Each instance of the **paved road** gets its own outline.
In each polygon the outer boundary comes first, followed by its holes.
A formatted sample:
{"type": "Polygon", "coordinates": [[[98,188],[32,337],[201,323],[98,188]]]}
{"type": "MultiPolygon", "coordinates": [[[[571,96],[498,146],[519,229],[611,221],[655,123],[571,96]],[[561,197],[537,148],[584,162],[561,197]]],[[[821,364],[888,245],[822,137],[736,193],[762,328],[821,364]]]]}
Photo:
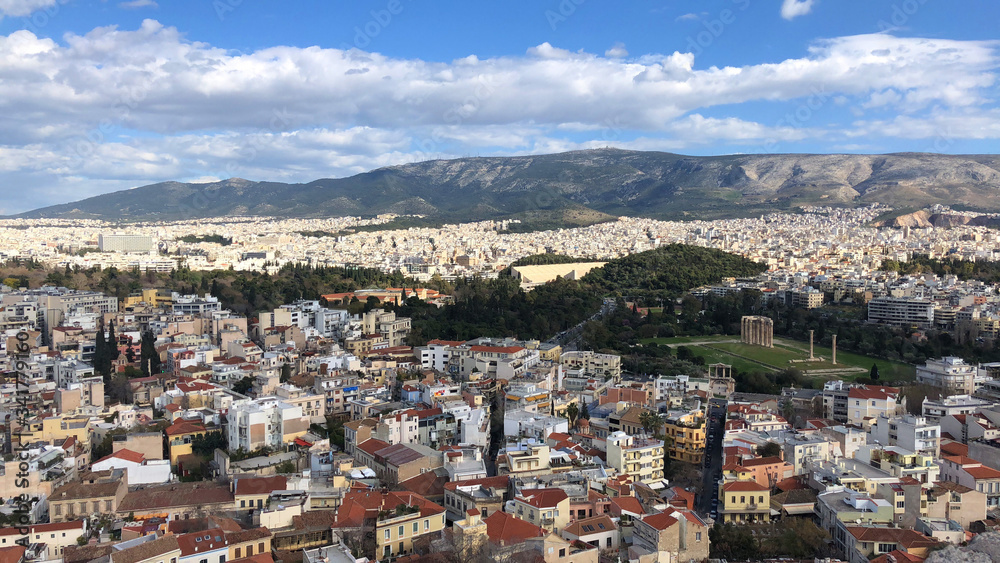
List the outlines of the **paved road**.
{"type": "Polygon", "coordinates": [[[702,493],[699,498],[698,507],[703,513],[708,514],[712,509],[712,502],[717,496],[718,491],[717,476],[721,474],[723,432],[726,414],[727,401],[720,399],[711,399],[709,409],[709,420],[708,429],[709,435],[706,446],[706,462],[703,466],[703,474],[702,493]],[[711,422],[711,417],[716,417],[716,422],[711,422]]]}

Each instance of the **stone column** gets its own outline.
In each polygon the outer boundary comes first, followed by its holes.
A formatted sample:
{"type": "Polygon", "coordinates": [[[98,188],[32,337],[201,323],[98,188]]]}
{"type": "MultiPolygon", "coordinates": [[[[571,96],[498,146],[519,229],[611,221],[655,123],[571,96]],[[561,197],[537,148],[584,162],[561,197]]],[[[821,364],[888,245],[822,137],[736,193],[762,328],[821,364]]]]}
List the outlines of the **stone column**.
{"type": "Polygon", "coordinates": [[[835,366],[837,363],[836,355],[837,349],[837,336],[836,334],[832,336],[832,362],[835,366]]]}
{"type": "Polygon", "coordinates": [[[814,330],[810,330],[809,332],[810,354],[809,359],[812,360],[814,359],[814,330]]]}

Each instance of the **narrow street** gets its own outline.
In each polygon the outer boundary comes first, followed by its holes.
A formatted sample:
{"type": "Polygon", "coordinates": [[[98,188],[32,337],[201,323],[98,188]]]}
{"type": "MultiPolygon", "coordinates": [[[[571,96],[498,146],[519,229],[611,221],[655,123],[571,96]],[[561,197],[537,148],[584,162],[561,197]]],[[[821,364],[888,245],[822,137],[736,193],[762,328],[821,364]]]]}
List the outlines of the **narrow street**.
{"type": "Polygon", "coordinates": [[[699,498],[698,507],[704,514],[709,514],[713,508],[713,500],[717,499],[718,483],[718,478],[721,474],[722,460],[722,448],[727,401],[721,399],[711,399],[709,403],[707,438],[703,474],[702,492],[699,498]]]}

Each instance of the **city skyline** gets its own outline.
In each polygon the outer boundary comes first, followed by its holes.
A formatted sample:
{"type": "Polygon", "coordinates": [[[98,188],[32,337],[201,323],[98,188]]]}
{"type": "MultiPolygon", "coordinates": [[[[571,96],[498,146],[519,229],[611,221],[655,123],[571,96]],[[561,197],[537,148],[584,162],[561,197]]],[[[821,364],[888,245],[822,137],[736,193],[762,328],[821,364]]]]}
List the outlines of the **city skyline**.
{"type": "Polygon", "coordinates": [[[446,2],[424,7],[401,0],[347,7],[308,3],[280,9],[229,0],[210,2],[81,2],[61,0],[25,0],[1,4],[3,96],[10,119],[4,126],[2,183],[19,187],[0,196],[0,213],[12,213],[165,180],[202,181],[236,176],[258,180],[299,181],[345,176],[383,166],[436,158],[545,153],[606,146],[697,154],[801,152],[990,152],[1000,127],[994,91],[998,54],[992,28],[998,7],[982,2],[962,10],[930,2],[756,2],[731,0],[676,6],[607,6],[572,0],[539,5],[469,6],[446,2]]]}

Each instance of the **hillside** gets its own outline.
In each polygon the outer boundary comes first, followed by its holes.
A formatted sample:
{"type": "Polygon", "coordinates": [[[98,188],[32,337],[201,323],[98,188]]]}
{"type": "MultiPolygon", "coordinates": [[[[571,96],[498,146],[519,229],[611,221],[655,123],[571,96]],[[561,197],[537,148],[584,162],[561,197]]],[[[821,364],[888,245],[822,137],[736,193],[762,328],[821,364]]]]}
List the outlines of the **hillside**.
{"type": "Polygon", "coordinates": [[[504,217],[523,218],[539,225],[589,224],[622,215],[662,218],[711,218],[744,216],[814,204],[861,204],[875,202],[918,208],[937,203],[1000,211],[1000,157],[989,155],[962,156],[927,154],[857,155],[743,155],[691,157],[668,153],[602,149],[536,156],[467,158],[431,161],[383,168],[346,178],[318,180],[304,184],[257,182],[235,178],[211,184],[159,183],[31,211],[19,216],[33,218],[95,218],[111,220],[170,220],[238,215],[313,217],[391,213],[425,215],[439,220],[462,221],[504,217]]]}

